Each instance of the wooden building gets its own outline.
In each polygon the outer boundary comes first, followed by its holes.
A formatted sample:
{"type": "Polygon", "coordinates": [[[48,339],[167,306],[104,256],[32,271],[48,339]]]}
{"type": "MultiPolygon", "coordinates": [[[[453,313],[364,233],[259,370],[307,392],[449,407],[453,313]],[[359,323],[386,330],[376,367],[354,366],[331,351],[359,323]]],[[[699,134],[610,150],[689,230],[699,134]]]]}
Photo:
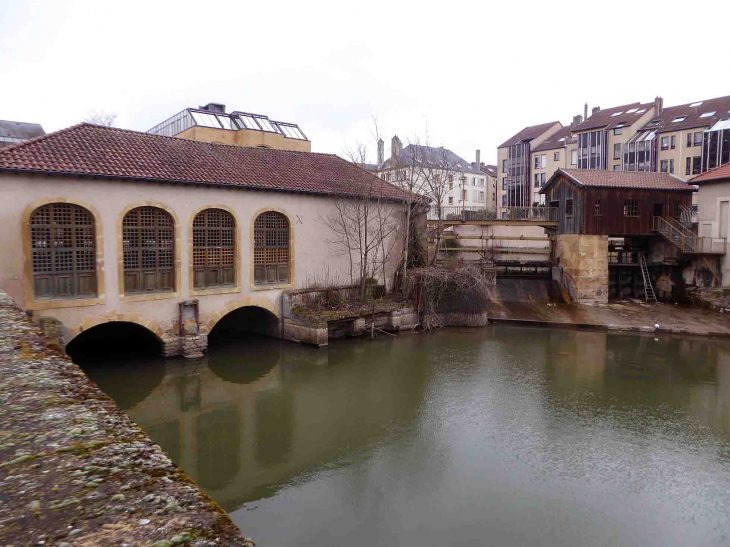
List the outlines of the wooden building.
{"type": "Polygon", "coordinates": [[[653,217],[674,218],[679,219],[683,207],[691,207],[693,186],[673,175],[666,173],[561,169],[556,171],[541,190],[546,197],[545,204],[559,209],[557,234],[605,235],[617,237],[656,235],[652,231],[653,217]]]}

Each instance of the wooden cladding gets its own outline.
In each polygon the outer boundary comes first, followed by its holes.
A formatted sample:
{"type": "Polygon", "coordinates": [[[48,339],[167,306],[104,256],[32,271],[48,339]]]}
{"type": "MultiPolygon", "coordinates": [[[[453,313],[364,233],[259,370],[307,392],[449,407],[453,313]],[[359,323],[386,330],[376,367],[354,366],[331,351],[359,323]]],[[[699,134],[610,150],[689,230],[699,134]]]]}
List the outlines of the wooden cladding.
{"type": "Polygon", "coordinates": [[[55,203],[41,206],[33,212],[30,218],[30,227],[34,294],[36,299],[96,297],[97,292],[95,250],[95,232],[93,215],[87,210],[79,206],[65,203],[55,203]]]}
{"type": "Polygon", "coordinates": [[[128,212],[122,221],[124,269],[124,289],[126,293],[171,292],[175,291],[174,248],[174,222],[171,216],[165,211],[156,207],[139,207],[128,212]]]}
{"type": "Polygon", "coordinates": [[[254,225],[254,285],[289,283],[289,264],[290,260],[289,235],[289,223],[286,216],[277,212],[269,211],[263,213],[256,218],[254,225]]]}
{"type": "Polygon", "coordinates": [[[236,227],[234,218],[229,212],[219,209],[208,209],[196,214],[193,223],[193,266],[194,288],[199,289],[231,286],[235,285],[235,237],[236,227]]]}

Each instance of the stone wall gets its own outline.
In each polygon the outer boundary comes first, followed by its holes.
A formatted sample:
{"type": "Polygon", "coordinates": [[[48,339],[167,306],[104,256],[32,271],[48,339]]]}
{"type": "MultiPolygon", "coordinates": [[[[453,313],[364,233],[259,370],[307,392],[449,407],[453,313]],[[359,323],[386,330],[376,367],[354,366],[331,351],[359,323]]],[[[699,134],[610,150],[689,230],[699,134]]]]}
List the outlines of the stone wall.
{"type": "Polygon", "coordinates": [[[576,303],[606,303],[608,299],[608,236],[564,234],[556,236],[555,249],[555,261],[553,265],[553,279],[562,284],[576,303]]]}
{"type": "Polygon", "coordinates": [[[244,538],[221,507],[200,491],[183,470],[175,465],[154,441],[107,397],[69,357],[60,352],[57,340],[49,340],[21,309],[5,294],[0,291],[0,404],[3,410],[0,423],[0,545],[94,546],[99,545],[183,545],[193,547],[236,546],[253,547],[253,542],[244,538]]]}

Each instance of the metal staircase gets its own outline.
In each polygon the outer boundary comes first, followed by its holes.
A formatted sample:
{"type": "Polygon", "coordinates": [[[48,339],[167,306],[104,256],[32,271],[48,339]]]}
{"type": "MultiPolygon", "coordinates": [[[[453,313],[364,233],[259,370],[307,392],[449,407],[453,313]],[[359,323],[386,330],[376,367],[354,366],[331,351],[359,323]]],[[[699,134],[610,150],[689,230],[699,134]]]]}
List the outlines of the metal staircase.
{"type": "Polygon", "coordinates": [[[672,219],[666,219],[662,217],[653,217],[653,230],[658,232],[682,252],[687,253],[695,252],[697,247],[698,239],[696,235],[691,231],[678,222],[672,219]]]}
{"type": "Polygon", "coordinates": [[[645,293],[645,300],[648,304],[651,300],[656,304],[657,299],[652,285],[644,252],[638,252],[640,265],[643,277],[645,293]]]}

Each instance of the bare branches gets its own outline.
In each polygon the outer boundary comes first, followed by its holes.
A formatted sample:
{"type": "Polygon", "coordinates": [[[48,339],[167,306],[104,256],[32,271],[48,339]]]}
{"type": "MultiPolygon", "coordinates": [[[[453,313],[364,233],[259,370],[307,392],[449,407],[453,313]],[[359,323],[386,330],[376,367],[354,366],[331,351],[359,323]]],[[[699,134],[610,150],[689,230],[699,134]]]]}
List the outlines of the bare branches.
{"type": "Polygon", "coordinates": [[[462,262],[450,267],[428,267],[411,269],[408,275],[408,284],[417,294],[417,302],[421,325],[424,330],[439,328],[445,325],[480,326],[486,324],[486,316],[489,299],[489,283],[484,270],[477,265],[467,262],[462,262]]]}
{"type": "Polygon", "coordinates": [[[87,112],[84,122],[99,125],[110,127],[115,127],[116,123],[117,113],[107,113],[102,110],[91,110],[87,112]]]}
{"type": "MultiPolygon", "coordinates": [[[[365,297],[366,285],[371,278],[382,277],[382,281],[387,291],[387,282],[386,267],[388,259],[395,246],[396,235],[399,227],[396,215],[398,209],[397,205],[383,199],[384,183],[373,174],[363,169],[357,172],[347,195],[338,195],[333,199],[334,212],[320,217],[320,221],[331,230],[332,236],[327,241],[334,247],[336,254],[348,256],[349,262],[349,272],[351,283],[359,283],[361,299],[365,297]]],[[[367,163],[367,147],[358,142],[354,147],[346,149],[346,154],[351,162],[361,166],[367,163]]],[[[377,135],[377,123],[375,129],[377,135]]]]}

